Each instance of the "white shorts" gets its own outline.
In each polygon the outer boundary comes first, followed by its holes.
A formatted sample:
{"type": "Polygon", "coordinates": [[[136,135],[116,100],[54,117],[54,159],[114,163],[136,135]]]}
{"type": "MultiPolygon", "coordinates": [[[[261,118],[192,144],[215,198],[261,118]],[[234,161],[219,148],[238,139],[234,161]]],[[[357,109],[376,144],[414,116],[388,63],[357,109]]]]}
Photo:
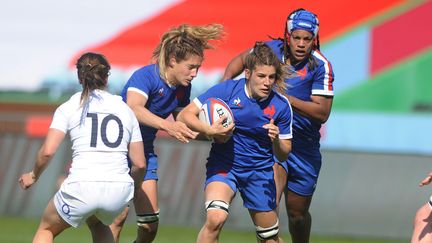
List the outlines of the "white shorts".
{"type": "Polygon", "coordinates": [[[90,216],[94,215],[106,225],[110,225],[115,218],[126,206],[133,197],[134,191],[134,184],[130,182],[69,182],[65,180],[61,187],[54,197],[54,203],[58,213],[67,223],[74,227],[77,227],[90,216]]]}

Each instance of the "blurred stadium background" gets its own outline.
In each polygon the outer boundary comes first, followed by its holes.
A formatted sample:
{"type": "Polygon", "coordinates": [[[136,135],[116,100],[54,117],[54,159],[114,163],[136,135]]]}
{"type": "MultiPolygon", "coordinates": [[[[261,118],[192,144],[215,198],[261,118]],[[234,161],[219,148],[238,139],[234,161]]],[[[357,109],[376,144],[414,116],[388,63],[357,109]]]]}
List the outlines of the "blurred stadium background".
{"type": "MultiPolygon", "coordinates": [[[[75,75],[74,60],[85,51],[101,52],[107,56],[113,67],[109,83],[110,92],[118,93],[135,68],[147,64],[162,33],[171,27],[182,23],[197,24],[220,23],[225,26],[227,34],[225,40],[217,44],[217,50],[207,51],[206,58],[198,76],[193,83],[193,97],[217,82],[229,60],[240,52],[252,46],[255,41],[282,36],[286,15],[297,7],[304,7],[318,14],[321,22],[320,31],[322,51],[332,63],[335,71],[335,98],[331,117],[322,130],[323,165],[316,193],[312,205],[313,223],[312,234],[319,235],[386,238],[404,240],[410,237],[415,210],[429,198],[432,189],[418,187],[418,183],[432,168],[432,68],[432,0],[388,0],[372,1],[314,0],[296,1],[276,0],[271,2],[263,1],[196,0],[126,1],[99,0],[91,1],[78,0],[68,2],[49,0],[35,1],[8,1],[1,4],[0,12],[0,217],[38,218],[50,197],[55,193],[57,178],[65,173],[67,162],[71,159],[70,144],[64,143],[49,167],[35,187],[25,193],[17,185],[18,176],[32,167],[35,155],[42,142],[51,120],[51,115],[57,106],[79,88],[75,75]]],[[[160,162],[160,190],[161,224],[199,227],[204,219],[202,184],[204,180],[205,162],[209,147],[208,143],[198,142],[182,145],[161,133],[157,145],[160,162]]],[[[237,198],[233,204],[227,228],[240,230],[252,228],[248,214],[242,207],[241,199],[237,198]]],[[[281,222],[283,231],[287,233],[286,212],[282,210],[281,222]]],[[[128,221],[133,222],[135,217],[131,213],[128,221]]]]}

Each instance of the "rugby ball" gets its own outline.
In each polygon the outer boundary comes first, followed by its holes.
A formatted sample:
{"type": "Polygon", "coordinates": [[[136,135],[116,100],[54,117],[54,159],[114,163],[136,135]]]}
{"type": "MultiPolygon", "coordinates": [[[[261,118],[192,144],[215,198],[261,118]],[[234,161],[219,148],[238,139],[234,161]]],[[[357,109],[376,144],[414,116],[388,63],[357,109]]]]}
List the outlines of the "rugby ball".
{"type": "Polygon", "coordinates": [[[232,112],[228,105],[222,100],[218,98],[208,98],[203,104],[199,113],[199,119],[205,123],[209,125],[211,125],[215,122],[221,117],[225,115],[226,119],[225,119],[222,124],[225,128],[226,127],[233,123],[234,120],[232,112]]]}

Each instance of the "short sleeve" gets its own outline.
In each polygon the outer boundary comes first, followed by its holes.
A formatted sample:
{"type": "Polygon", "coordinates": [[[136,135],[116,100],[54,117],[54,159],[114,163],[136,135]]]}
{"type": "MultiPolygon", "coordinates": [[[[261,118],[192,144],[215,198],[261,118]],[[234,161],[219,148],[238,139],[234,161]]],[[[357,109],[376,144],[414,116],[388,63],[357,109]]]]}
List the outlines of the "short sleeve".
{"type": "Polygon", "coordinates": [[[229,95],[231,92],[233,88],[231,84],[233,82],[238,82],[234,80],[227,80],[225,81],[217,84],[208,89],[207,91],[197,97],[195,102],[196,104],[198,100],[201,104],[203,103],[209,98],[217,98],[221,99],[228,104],[229,100],[229,95]]]}
{"type": "Polygon", "coordinates": [[[140,130],[138,121],[134,114],[133,113],[131,118],[132,126],[132,131],[131,138],[131,142],[138,142],[142,141],[141,131],[140,130]]]}
{"type": "Polygon", "coordinates": [[[333,96],[334,94],[333,87],[334,75],[331,63],[320,53],[316,51],[315,50],[314,55],[314,56],[320,60],[320,64],[316,69],[314,77],[314,81],[312,85],[312,94],[314,95],[318,95],[333,96]]]}
{"type": "Polygon", "coordinates": [[[280,115],[277,122],[277,126],[278,126],[280,131],[279,134],[279,138],[282,139],[291,139],[293,135],[292,134],[292,123],[293,115],[291,106],[288,100],[287,99],[287,103],[281,111],[280,115]]]}
{"type": "Polygon", "coordinates": [[[67,105],[65,104],[63,104],[57,108],[54,114],[52,122],[50,126],[50,128],[54,128],[61,131],[65,133],[67,133],[68,129],[69,119],[67,109],[67,105]]]}
{"type": "Polygon", "coordinates": [[[151,93],[151,89],[153,84],[152,79],[151,79],[147,77],[145,72],[139,72],[137,71],[132,75],[128,81],[129,85],[127,91],[131,91],[139,93],[146,97],[151,93]]]}

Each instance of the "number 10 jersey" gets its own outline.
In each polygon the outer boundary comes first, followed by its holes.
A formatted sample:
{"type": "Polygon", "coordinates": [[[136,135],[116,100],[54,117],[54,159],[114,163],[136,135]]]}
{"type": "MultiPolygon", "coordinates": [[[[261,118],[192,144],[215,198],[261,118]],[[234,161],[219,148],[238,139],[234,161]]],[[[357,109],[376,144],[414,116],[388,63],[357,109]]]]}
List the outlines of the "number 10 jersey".
{"type": "Polygon", "coordinates": [[[68,178],[69,181],[133,181],[129,175],[129,171],[127,159],[128,146],[130,142],[138,142],[142,140],[138,122],[133,112],[122,100],[120,96],[113,95],[105,91],[99,90],[94,90],[89,95],[89,99],[82,106],[80,103],[81,92],[76,93],[67,101],[57,108],[50,128],[57,129],[65,133],[69,133],[71,139],[73,154],[72,163],[68,178]]]}

